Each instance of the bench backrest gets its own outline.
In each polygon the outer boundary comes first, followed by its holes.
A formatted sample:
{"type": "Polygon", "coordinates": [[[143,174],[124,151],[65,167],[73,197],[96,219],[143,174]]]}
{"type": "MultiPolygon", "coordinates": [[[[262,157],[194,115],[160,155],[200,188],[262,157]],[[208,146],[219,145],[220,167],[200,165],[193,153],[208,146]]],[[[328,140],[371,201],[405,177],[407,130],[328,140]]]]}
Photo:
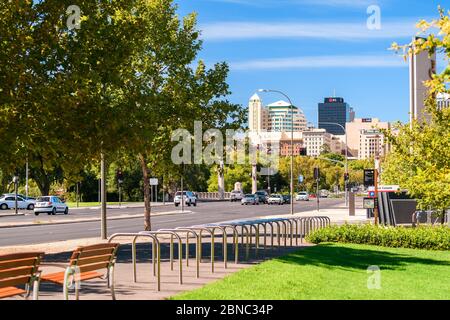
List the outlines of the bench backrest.
{"type": "Polygon", "coordinates": [[[26,253],[20,253],[14,254],[0,255],[0,288],[22,285],[27,284],[31,284],[31,280],[33,279],[37,272],[44,253],[40,252],[28,252],[26,253]]]}
{"type": "Polygon", "coordinates": [[[80,272],[86,272],[98,270],[102,269],[106,269],[112,264],[116,257],[117,252],[119,245],[118,243],[104,243],[106,244],[101,244],[79,247],[72,253],[70,260],[70,266],[76,266],[80,272]]]}

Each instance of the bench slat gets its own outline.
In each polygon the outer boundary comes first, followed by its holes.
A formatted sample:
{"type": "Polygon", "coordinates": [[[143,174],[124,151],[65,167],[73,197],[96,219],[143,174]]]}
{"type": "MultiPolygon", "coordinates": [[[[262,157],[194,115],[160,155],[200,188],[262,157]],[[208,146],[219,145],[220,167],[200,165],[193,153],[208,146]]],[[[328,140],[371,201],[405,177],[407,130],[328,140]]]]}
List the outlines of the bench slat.
{"type": "MultiPolygon", "coordinates": [[[[49,274],[41,276],[41,281],[47,282],[51,282],[63,285],[64,283],[64,277],[65,273],[63,272],[59,272],[57,273],[49,274]]],[[[79,280],[81,281],[88,280],[101,277],[103,276],[103,274],[93,271],[89,272],[81,273],[79,280]]]]}
{"type": "Polygon", "coordinates": [[[104,255],[108,254],[112,254],[114,250],[114,248],[104,248],[102,249],[91,250],[85,251],[81,251],[79,255],[79,258],[88,258],[88,257],[104,255]]]}
{"type": "Polygon", "coordinates": [[[112,253],[109,253],[111,254],[97,256],[93,256],[88,258],[79,258],[76,265],[79,267],[95,263],[104,262],[109,263],[111,259],[112,255],[112,253]]]}
{"type": "Polygon", "coordinates": [[[3,288],[13,286],[22,285],[26,284],[30,282],[31,276],[29,275],[27,276],[21,276],[13,278],[9,278],[4,280],[0,280],[0,288],[3,288]]]}
{"type": "Polygon", "coordinates": [[[37,264],[37,258],[35,257],[33,258],[26,258],[22,259],[8,260],[0,262],[0,271],[5,269],[9,269],[17,267],[34,266],[37,264]]]}
{"type": "Polygon", "coordinates": [[[0,299],[5,298],[12,297],[18,295],[25,294],[26,292],[25,290],[14,287],[7,287],[3,288],[0,288],[0,299]]]}
{"type": "Polygon", "coordinates": [[[8,269],[0,270],[0,279],[5,279],[14,277],[25,276],[31,276],[34,269],[34,266],[27,266],[25,267],[21,267],[8,269]]]}

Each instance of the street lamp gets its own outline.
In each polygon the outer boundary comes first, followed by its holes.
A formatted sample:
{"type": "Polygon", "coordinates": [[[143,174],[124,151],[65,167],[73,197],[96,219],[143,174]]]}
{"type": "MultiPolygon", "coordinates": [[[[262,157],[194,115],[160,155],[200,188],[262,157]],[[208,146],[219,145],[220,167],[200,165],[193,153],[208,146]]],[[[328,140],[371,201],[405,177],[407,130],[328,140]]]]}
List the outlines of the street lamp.
{"type": "MultiPolygon", "coordinates": [[[[328,122],[321,122],[319,121],[318,125],[320,128],[320,124],[322,124],[335,125],[340,127],[344,130],[345,136],[345,177],[348,177],[348,148],[347,139],[348,137],[347,132],[344,126],[338,123],[328,122]]],[[[348,190],[347,181],[345,178],[345,203],[347,207],[348,205],[348,190]]]]}
{"type": "Polygon", "coordinates": [[[290,209],[292,216],[294,213],[294,200],[293,196],[294,190],[294,186],[293,165],[294,143],[294,119],[293,104],[291,100],[286,94],[282,92],[277,90],[265,89],[259,89],[258,92],[271,92],[280,94],[287,98],[290,104],[291,110],[291,158],[290,169],[291,173],[290,178],[290,195],[291,199],[290,203],[291,203],[290,209]]]}
{"type": "Polygon", "coordinates": [[[15,214],[18,214],[18,189],[19,177],[17,172],[13,177],[14,188],[15,196],[15,214]]]}

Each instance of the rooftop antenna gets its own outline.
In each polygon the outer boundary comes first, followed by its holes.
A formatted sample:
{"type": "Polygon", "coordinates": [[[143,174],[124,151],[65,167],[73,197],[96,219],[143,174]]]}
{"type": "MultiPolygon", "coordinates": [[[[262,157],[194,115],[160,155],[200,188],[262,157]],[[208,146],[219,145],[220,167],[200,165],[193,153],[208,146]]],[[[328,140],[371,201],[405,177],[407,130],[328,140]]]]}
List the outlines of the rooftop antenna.
{"type": "Polygon", "coordinates": [[[333,93],[333,97],[336,98],[336,89],[334,89],[333,93]]]}

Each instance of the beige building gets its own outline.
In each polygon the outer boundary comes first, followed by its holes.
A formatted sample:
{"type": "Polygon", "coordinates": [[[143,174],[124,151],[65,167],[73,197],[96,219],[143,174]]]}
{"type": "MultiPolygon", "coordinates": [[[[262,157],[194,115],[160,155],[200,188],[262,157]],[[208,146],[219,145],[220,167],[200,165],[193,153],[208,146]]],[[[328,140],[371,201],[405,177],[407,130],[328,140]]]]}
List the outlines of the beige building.
{"type": "Polygon", "coordinates": [[[304,148],[306,146],[307,156],[316,157],[320,155],[323,149],[323,146],[326,145],[331,148],[332,135],[324,129],[313,129],[303,132],[304,148]]]}
{"type": "Polygon", "coordinates": [[[377,150],[380,154],[384,154],[384,137],[380,130],[381,129],[389,129],[391,125],[387,122],[382,122],[376,118],[365,118],[361,119],[357,118],[352,122],[346,123],[346,128],[348,148],[349,156],[360,159],[367,159],[375,155],[377,150]],[[374,137],[378,136],[378,138],[374,137]]]}

